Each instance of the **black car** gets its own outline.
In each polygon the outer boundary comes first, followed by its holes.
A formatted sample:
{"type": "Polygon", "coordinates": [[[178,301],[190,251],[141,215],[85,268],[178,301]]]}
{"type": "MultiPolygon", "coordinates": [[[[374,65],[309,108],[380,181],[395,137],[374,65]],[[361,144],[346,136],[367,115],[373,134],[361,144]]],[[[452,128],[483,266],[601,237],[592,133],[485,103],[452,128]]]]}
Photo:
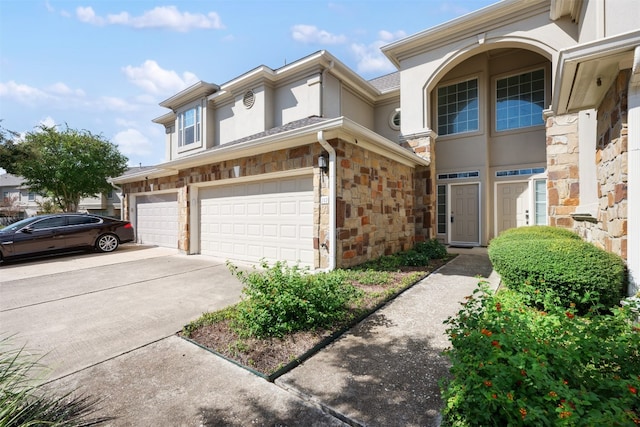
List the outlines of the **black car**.
{"type": "Polygon", "coordinates": [[[16,257],[22,257],[57,252],[61,252],[84,248],[94,248],[101,252],[111,252],[117,249],[119,244],[134,241],[134,231],[130,222],[91,214],[71,213],[52,214],[30,217],[12,224],[0,230],[0,260],[16,257]]]}

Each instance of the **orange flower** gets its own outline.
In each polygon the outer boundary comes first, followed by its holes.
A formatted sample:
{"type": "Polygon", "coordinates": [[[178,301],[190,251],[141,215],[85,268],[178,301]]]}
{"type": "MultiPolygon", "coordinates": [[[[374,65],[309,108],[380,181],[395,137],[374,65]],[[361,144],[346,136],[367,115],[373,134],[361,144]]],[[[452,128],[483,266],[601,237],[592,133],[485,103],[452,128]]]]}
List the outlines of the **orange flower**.
{"type": "Polygon", "coordinates": [[[497,394],[493,393],[495,394],[492,394],[492,398],[495,399],[497,399],[497,394]]]}
{"type": "Polygon", "coordinates": [[[575,317],[573,313],[569,312],[566,312],[566,316],[570,319],[573,319],[575,317]]]}
{"type": "Polygon", "coordinates": [[[527,374],[525,370],[523,369],[521,369],[520,374],[523,376],[527,376],[527,374]]]}
{"type": "Polygon", "coordinates": [[[513,399],[513,394],[509,392],[507,394],[507,398],[512,401],[513,399]]]}
{"type": "Polygon", "coordinates": [[[558,396],[556,392],[555,391],[551,391],[548,393],[552,398],[556,398],[558,396]]]}
{"type": "Polygon", "coordinates": [[[486,336],[489,337],[493,334],[492,333],[491,331],[486,329],[487,328],[483,328],[481,331],[481,335],[482,334],[486,336]]]}
{"type": "Polygon", "coordinates": [[[633,394],[637,394],[637,389],[634,387],[630,385],[628,387],[629,391],[633,394]]]}
{"type": "Polygon", "coordinates": [[[563,419],[565,418],[569,418],[572,414],[572,412],[568,411],[562,411],[559,415],[559,417],[563,419]]]}
{"type": "Polygon", "coordinates": [[[492,382],[487,380],[485,380],[484,383],[485,386],[490,387],[492,386],[492,382]]]}
{"type": "Polygon", "coordinates": [[[522,419],[526,419],[525,418],[527,414],[527,410],[524,408],[520,408],[519,411],[521,415],[522,419]]]}
{"type": "Polygon", "coordinates": [[[497,302],[499,303],[496,303],[496,307],[495,305],[497,311],[500,312],[501,310],[501,303],[497,302]]]}

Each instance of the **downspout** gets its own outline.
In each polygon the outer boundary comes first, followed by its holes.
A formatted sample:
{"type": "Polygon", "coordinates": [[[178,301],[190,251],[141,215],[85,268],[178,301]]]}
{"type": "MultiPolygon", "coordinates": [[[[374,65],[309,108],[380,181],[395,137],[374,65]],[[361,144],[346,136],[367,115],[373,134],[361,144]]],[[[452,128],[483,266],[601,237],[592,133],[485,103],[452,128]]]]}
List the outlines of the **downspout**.
{"type": "Polygon", "coordinates": [[[629,281],[627,293],[630,297],[640,291],[640,223],[637,219],[640,215],[640,45],[634,49],[632,72],[630,78],[628,100],[628,173],[627,183],[628,187],[627,230],[627,266],[629,270],[629,281]]]}
{"type": "Polygon", "coordinates": [[[337,207],[336,198],[336,152],[324,137],[324,131],[321,130],[317,132],[317,138],[322,147],[328,152],[329,156],[329,236],[328,240],[329,252],[329,263],[328,270],[330,271],[336,269],[336,211],[337,207]]]}

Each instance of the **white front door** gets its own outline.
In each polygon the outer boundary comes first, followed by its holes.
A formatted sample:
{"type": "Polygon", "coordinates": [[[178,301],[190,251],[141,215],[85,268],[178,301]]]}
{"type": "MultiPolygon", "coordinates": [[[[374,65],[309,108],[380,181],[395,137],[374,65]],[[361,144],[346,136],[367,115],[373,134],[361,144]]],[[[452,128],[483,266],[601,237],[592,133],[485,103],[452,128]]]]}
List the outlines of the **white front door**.
{"type": "Polygon", "coordinates": [[[304,266],[313,267],[313,211],[314,205],[312,176],[305,176],[227,185],[199,189],[200,233],[200,250],[202,254],[233,260],[245,261],[256,263],[263,259],[271,263],[278,261],[287,261],[291,265],[298,263],[304,266]]]}
{"type": "Polygon", "coordinates": [[[475,183],[473,184],[461,184],[451,185],[450,221],[451,229],[451,234],[450,243],[454,245],[480,245],[479,214],[479,184],[475,183]]]}
{"type": "Polygon", "coordinates": [[[529,186],[529,182],[523,182],[499,183],[496,186],[497,209],[496,213],[497,217],[497,226],[496,235],[505,230],[516,227],[526,226],[531,224],[531,220],[529,186]]]}

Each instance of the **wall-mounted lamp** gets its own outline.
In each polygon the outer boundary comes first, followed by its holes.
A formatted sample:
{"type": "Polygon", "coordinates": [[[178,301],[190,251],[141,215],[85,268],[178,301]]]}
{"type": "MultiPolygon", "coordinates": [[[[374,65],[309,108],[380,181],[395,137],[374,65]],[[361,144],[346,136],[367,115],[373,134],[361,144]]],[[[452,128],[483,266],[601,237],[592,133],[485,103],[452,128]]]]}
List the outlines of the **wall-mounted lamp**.
{"type": "Polygon", "coordinates": [[[328,160],[325,154],[318,156],[318,167],[324,172],[326,172],[328,168],[328,160]]]}

